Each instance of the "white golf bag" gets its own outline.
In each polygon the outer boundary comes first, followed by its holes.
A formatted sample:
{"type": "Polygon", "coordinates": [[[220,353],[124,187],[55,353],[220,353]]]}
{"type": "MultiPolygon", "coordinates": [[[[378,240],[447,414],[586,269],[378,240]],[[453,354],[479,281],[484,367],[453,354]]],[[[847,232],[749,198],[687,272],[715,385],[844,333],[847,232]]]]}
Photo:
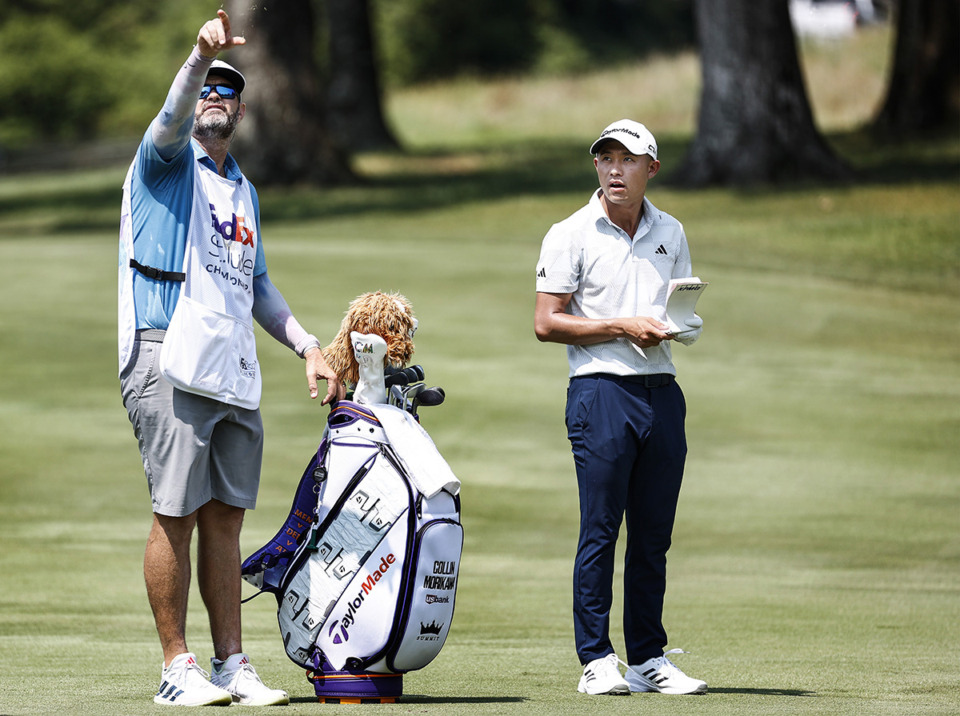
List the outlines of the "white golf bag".
{"type": "Polygon", "coordinates": [[[453,614],[463,539],[460,517],[459,483],[410,409],[410,402],[394,387],[392,405],[342,401],[331,411],[320,447],[303,474],[288,520],[270,543],[243,562],[243,579],[277,597],[280,631],[289,659],[307,670],[399,674],[424,667],[437,656],[448,634],[453,614]]]}

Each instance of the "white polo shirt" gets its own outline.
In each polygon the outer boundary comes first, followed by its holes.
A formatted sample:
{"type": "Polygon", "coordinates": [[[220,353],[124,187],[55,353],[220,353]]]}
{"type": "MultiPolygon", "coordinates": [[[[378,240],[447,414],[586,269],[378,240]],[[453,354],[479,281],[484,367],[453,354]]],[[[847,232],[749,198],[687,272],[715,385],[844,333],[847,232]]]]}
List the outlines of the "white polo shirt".
{"type": "MultiPolygon", "coordinates": [[[[665,320],[666,292],[670,279],[692,276],[690,253],[682,225],[673,217],[659,210],[645,197],[640,225],[632,238],[609,220],[601,204],[599,189],[585,206],[566,219],[552,226],[544,238],[537,267],[536,290],[543,293],[573,294],[566,310],[570,315],[594,318],[648,316],[661,321],[665,320]]],[[[570,377],[600,373],[618,375],[677,374],[671,357],[670,341],[665,341],[659,346],[642,349],[624,338],[588,345],[567,345],[570,377]]]]}

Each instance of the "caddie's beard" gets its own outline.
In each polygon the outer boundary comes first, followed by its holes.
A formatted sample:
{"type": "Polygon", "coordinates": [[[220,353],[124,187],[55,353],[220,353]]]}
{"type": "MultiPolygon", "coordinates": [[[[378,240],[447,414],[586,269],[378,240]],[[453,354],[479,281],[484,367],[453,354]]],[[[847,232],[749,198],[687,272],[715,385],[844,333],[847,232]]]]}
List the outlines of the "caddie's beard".
{"type": "Polygon", "coordinates": [[[239,112],[230,113],[226,112],[209,114],[200,110],[196,115],[193,133],[197,139],[229,139],[234,135],[240,119],[239,112]]]}

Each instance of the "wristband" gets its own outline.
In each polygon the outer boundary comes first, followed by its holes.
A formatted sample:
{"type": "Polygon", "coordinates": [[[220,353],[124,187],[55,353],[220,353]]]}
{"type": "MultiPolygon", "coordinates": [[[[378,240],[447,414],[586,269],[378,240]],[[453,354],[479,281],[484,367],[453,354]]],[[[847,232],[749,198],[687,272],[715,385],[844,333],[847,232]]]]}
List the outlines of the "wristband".
{"type": "Polygon", "coordinates": [[[309,350],[315,347],[320,349],[320,342],[314,335],[308,334],[298,342],[294,350],[298,357],[305,358],[305,353],[309,350]]]}

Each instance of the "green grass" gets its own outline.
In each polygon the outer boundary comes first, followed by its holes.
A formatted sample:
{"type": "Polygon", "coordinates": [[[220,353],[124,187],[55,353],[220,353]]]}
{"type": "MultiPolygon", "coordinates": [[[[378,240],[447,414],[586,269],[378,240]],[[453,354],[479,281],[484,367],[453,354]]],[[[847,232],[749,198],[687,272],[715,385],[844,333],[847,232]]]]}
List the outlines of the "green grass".
{"type": "MultiPolygon", "coordinates": [[[[708,696],[680,699],[650,695],[598,700],[577,695],[570,604],[571,567],[577,528],[576,481],[562,422],[566,367],[563,347],[536,343],[532,329],[533,273],[541,239],[550,224],[580,207],[595,182],[584,148],[609,113],[599,105],[581,128],[538,135],[528,117],[511,136],[488,111],[476,122],[498,128],[485,144],[454,122],[408,156],[366,156],[357,163],[369,182],[355,188],[261,190],[270,273],[305,326],[322,337],[332,337],[349,300],[367,289],[399,290],[411,298],[421,322],[415,359],[449,395],[444,406],[423,411],[423,422],[461,480],[466,537],[456,615],[448,643],[434,664],[406,676],[403,704],[362,708],[375,713],[486,714],[676,713],[683,714],[960,714],[956,675],[960,656],[960,449],[960,275],[960,147],[954,140],[914,146],[910,163],[841,126],[829,138],[863,174],[857,185],[748,192],[683,192],[652,184],[652,201],[685,222],[698,275],[712,283],[699,306],[707,328],[700,343],[674,351],[688,404],[689,460],[670,562],[665,621],[681,667],[711,683],[708,696]]],[[[161,659],[140,573],[150,514],[145,482],[115,376],[115,235],[123,166],[63,175],[24,175],[0,179],[0,248],[7,271],[0,289],[0,714],[150,714],[161,659]]],[[[248,515],[241,547],[247,555],[271,537],[286,515],[296,482],[321,433],[325,410],[308,400],[299,360],[261,336],[267,439],[259,509],[248,515]]],[[[244,606],[245,642],[266,680],[291,692],[290,714],[347,707],[319,707],[304,676],[283,654],[271,600],[262,597],[244,606]]],[[[195,592],[189,617],[189,639],[202,662],[211,656],[204,611],[195,592]]],[[[687,139],[682,132],[662,143],[665,159],[680,159],[687,139]]]]}
{"type": "MultiPolygon", "coordinates": [[[[701,79],[699,59],[693,51],[674,56],[653,58],[617,67],[599,66],[595,71],[574,76],[545,76],[495,80],[465,79],[413,88],[388,94],[386,104],[398,134],[406,146],[429,147],[487,148],[489,144],[515,140],[518,136],[589,143],[611,120],[629,116],[645,123],[660,142],[671,137],[686,138],[695,131],[701,79]]],[[[842,42],[803,42],[799,48],[808,96],[819,127],[832,132],[850,131],[868,123],[883,100],[892,49],[892,37],[888,26],[873,26],[842,42]]]]}

